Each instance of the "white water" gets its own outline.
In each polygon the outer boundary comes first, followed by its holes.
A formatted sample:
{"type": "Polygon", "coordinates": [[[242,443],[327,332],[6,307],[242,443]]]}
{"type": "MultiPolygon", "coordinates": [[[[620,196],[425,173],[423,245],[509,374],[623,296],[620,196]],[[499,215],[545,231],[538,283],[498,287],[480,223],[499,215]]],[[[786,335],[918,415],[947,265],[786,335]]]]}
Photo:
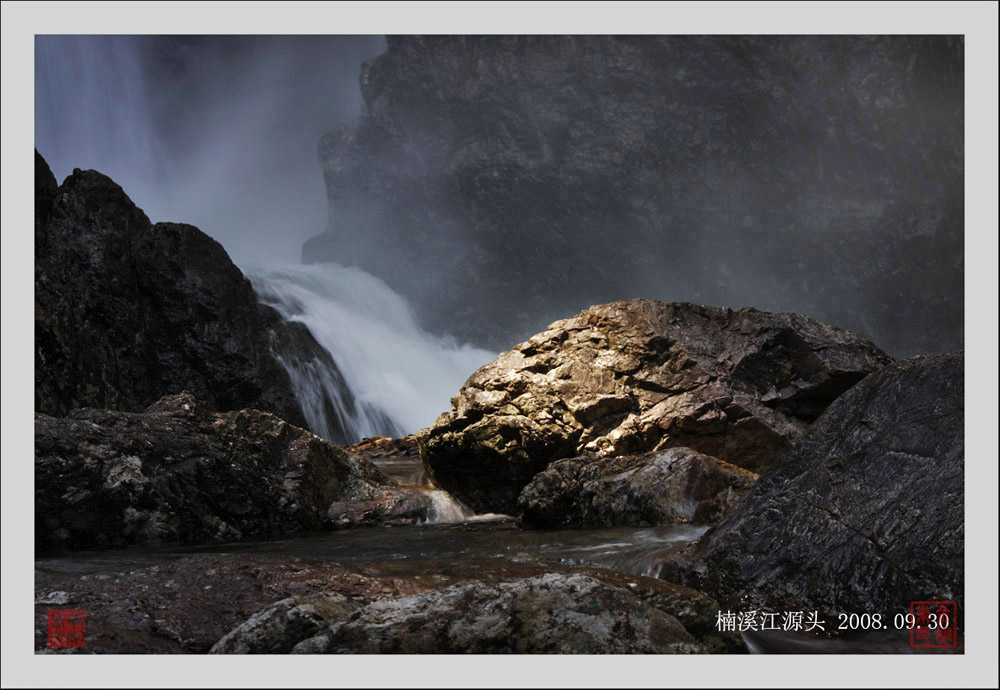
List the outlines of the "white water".
{"type": "Polygon", "coordinates": [[[434,336],[421,329],[407,302],[377,278],[357,268],[328,264],[273,266],[241,266],[262,302],[276,308],[285,319],[303,323],[332,357],[356,401],[352,407],[344,402],[332,373],[289,366],[280,352],[276,353],[288,369],[308,422],[317,433],[335,426],[323,418],[323,391],[337,404],[345,431],[354,436],[351,442],[379,434],[412,433],[431,424],[438,415],[450,409],[450,399],[477,368],[493,360],[497,354],[434,336]],[[383,416],[398,428],[387,429],[383,416]]]}
{"type": "Polygon", "coordinates": [[[425,492],[430,499],[431,503],[425,524],[452,524],[466,522],[475,514],[444,491],[433,489],[425,492]]]}

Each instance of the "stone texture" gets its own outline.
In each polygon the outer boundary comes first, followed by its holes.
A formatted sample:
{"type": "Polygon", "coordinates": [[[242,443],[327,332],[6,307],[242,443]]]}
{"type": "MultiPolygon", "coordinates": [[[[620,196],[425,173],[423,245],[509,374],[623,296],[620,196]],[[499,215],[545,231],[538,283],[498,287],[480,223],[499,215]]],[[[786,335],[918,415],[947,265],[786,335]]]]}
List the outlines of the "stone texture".
{"type": "Polygon", "coordinates": [[[428,562],[403,559],[347,566],[320,559],[229,552],[225,554],[201,554],[178,557],[145,553],[127,560],[114,555],[71,563],[41,560],[35,574],[35,649],[46,651],[46,610],[54,606],[84,608],[88,618],[87,646],[83,651],[89,653],[243,653],[281,653],[369,603],[438,591],[457,584],[479,583],[490,586],[549,575],[582,575],[619,590],[629,591],[649,606],[677,619],[705,650],[714,653],[747,653],[740,636],[716,631],[717,602],[699,592],[658,579],[631,575],[603,568],[573,566],[548,561],[466,557],[428,562]]]}
{"type": "Polygon", "coordinates": [[[418,435],[421,455],[434,483],[479,512],[514,512],[519,492],[550,463],[589,451],[608,457],[685,446],[759,474],[784,453],[831,401],[867,374],[891,360],[864,338],[796,314],[774,314],[747,308],[737,310],[637,299],[595,306],[570,319],[554,322],[549,329],[518,345],[472,374],[452,401],[452,410],[418,435]]]}
{"type": "Polygon", "coordinates": [[[438,591],[370,604],[347,620],[332,624],[327,630],[294,646],[292,653],[545,653],[568,654],[621,653],[704,653],[703,649],[675,618],[650,606],[627,590],[611,587],[584,575],[546,575],[493,585],[481,583],[458,584],[438,591]]]}
{"type": "Polygon", "coordinates": [[[956,601],[962,610],[964,592],[964,355],[956,353],[903,360],[872,374],[831,405],[793,449],[762,476],[751,492],[684,556],[664,563],[662,573],[667,579],[684,581],[719,598],[724,603],[761,604],[778,610],[907,613],[910,601],[956,601]]]}
{"type": "Polygon", "coordinates": [[[304,597],[288,597],[258,612],[228,633],[211,648],[210,654],[276,654],[289,652],[297,643],[318,633],[329,623],[345,618],[359,608],[360,604],[340,594],[333,593],[304,597]]]}
{"type": "Polygon", "coordinates": [[[525,522],[539,527],[626,526],[645,526],[682,523],[715,523],[751,488],[758,475],[687,448],[677,447],[663,451],[634,456],[603,458],[590,454],[557,461],[535,476],[518,497],[518,510],[525,522]]]}
{"type": "Polygon", "coordinates": [[[388,36],[386,52],[362,64],[359,87],[365,104],[361,117],[326,134],[318,144],[330,205],[328,230],[303,246],[304,261],[338,261],[365,268],[411,300],[425,326],[499,351],[535,332],[555,316],[628,295],[804,313],[863,334],[897,357],[962,348],[964,258],[964,45],[961,37],[925,36],[388,36]]]}
{"type": "MultiPolygon", "coordinates": [[[[74,171],[58,188],[43,158],[36,152],[35,302],[35,411],[59,417],[76,408],[89,407],[139,412],[163,396],[188,391],[220,410],[255,408],[274,413],[301,427],[306,423],[285,369],[272,355],[272,345],[279,346],[296,367],[306,360],[329,357],[301,324],[284,323],[272,308],[259,304],[250,285],[220,244],[193,226],[175,223],[152,223],[115,182],[96,171],[74,171]]],[[[330,430],[332,440],[340,440],[340,428],[330,430]]],[[[337,370],[331,361],[322,362],[327,369],[337,370]]]]}
{"type": "MultiPolygon", "coordinates": [[[[301,604],[314,603],[323,598],[332,604],[322,610],[329,613],[340,595],[361,606],[378,598],[401,595],[391,580],[367,575],[331,562],[232,553],[191,555],[159,560],[138,554],[130,564],[58,574],[36,569],[35,652],[52,651],[46,648],[47,610],[53,606],[43,598],[52,591],[64,592],[56,607],[85,609],[87,617],[86,646],[79,652],[123,654],[176,653],[206,653],[225,636],[262,610],[290,597],[301,604]]],[[[256,640],[275,642],[275,638],[262,630],[256,640]]],[[[283,621],[302,620],[293,614],[283,621]]],[[[78,650],[57,650],[62,653],[78,650]]]]}
{"type": "Polygon", "coordinates": [[[271,414],[256,410],[216,413],[188,393],[164,398],[141,414],[83,408],[61,419],[35,414],[35,533],[36,549],[167,541],[229,540],[361,524],[412,524],[426,518],[429,507],[416,492],[401,489],[369,463],[352,457],[322,439],[271,414]]]}

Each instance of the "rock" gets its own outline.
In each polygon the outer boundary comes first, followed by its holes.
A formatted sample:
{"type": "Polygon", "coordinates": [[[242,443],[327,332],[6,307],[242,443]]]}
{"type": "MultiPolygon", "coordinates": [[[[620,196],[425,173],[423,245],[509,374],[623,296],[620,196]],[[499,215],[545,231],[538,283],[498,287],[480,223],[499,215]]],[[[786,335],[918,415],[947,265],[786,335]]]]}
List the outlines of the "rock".
{"type": "Polygon", "coordinates": [[[573,566],[557,562],[487,557],[432,561],[390,560],[346,566],[325,560],[234,552],[162,557],[163,552],[132,558],[104,554],[93,559],[40,561],[36,566],[35,650],[45,650],[47,609],[59,603],[46,601],[47,594],[72,590],[71,604],[88,612],[87,652],[108,653],[189,652],[260,653],[266,648],[276,653],[319,633],[333,622],[346,619],[355,610],[375,601],[435,592],[457,584],[479,583],[490,586],[553,574],[565,578],[579,574],[617,590],[626,590],[649,606],[677,619],[705,650],[714,653],[747,653],[739,636],[715,630],[719,604],[702,593],[661,580],[601,568],[573,566]]]}
{"type": "Polygon", "coordinates": [[[388,36],[386,52],[362,64],[359,87],[365,104],[361,117],[324,135],[318,146],[331,210],[326,231],[303,246],[304,261],[335,261],[364,268],[410,299],[426,328],[500,351],[533,333],[555,315],[629,295],[712,304],[745,304],[806,314],[865,335],[897,357],[962,348],[964,258],[964,44],[958,36],[388,36]]]}
{"type": "MultiPolygon", "coordinates": [[[[306,422],[286,371],[271,352],[272,343],[280,343],[283,352],[298,351],[307,359],[324,352],[301,324],[285,324],[272,308],[259,304],[250,285],[219,243],[192,226],[174,223],[152,223],[115,182],[96,171],[74,171],[57,190],[46,163],[36,151],[35,324],[35,411],[59,417],[76,408],[90,407],[139,412],[163,396],[187,390],[222,411],[253,408],[275,413],[300,427],[306,422]]],[[[337,441],[338,428],[330,432],[337,441]]]]}
{"type": "Polygon", "coordinates": [[[53,591],[37,599],[35,603],[38,605],[51,606],[63,606],[71,603],[72,599],[71,595],[64,591],[53,591]]]}
{"type": "Polygon", "coordinates": [[[603,458],[590,454],[557,461],[535,476],[518,497],[518,510],[526,522],[539,527],[626,526],[645,526],[684,523],[714,523],[749,490],[757,478],[755,474],[687,448],[675,447],[664,451],[616,458],[603,458]]]}
{"type": "Polygon", "coordinates": [[[459,584],[438,591],[370,604],[345,621],[334,623],[327,630],[294,646],[292,653],[618,653],[701,653],[705,651],[675,618],[649,606],[629,591],[609,586],[585,575],[548,575],[498,584],[471,583],[459,584]]]}
{"type": "Polygon", "coordinates": [[[419,457],[419,450],[415,436],[409,435],[398,438],[379,436],[364,439],[357,443],[344,447],[345,452],[364,458],[372,462],[381,459],[388,458],[419,457]]]}
{"type": "MultiPolygon", "coordinates": [[[[289,599],[299,602],[303,608],[280,619],[291,624],[304,619],[309,604],[318,615],[333,615],[343,596],[356,607],[378,598],[401,595],[390,579],[370,576],[328,561],[234,553],[189,555],[180,558],[152,559],[139,555],[124,565],[110,566],[79,559],[64,573],[59,573],[59,563],[36,570],[35,591],[73,590],[72,607],[86,610],[86,652],[119,654],[178,653],[205,653],[263,609],[289,599]]],[[[255,637],[245,627],[239,637],[233,635],[225,645],[278,644],[270,629],[258,626],[255,637]]],[[[47,612],[52,604],[35,602],[35,651],[46,650],[47,612]]]]}
{"type": "Polygon", "coordinates": [[[327,624],[347,617],[359,608],[360,604],[340,594],[321,594],[307,597],[288,597],[255,614],[227,634],[210,649],[211,654],[270,654],[287,653],[299,642],[318,633],[327,624]]]}
{"type": "Polygon", "coordinates": [[[520,491],[552,462],[588,451],[604,456],[636,454],[682,445],[758,474],[784,453],[833,399],[891,359],[862,337],[799,315],[766,313],[750,308],[736,310],[638,299],[595,306],[570,319],[559,321],[473,373],[452,402],[452,411],[418,434],[421,456],[434,483],[479,512],[513,512],[520,491]]]}
{"type": "Polygon", "coordinates": [[[811,610],[852,613],[908,613],[911,601],[955,601],[964,609],[964,354],[956,353],[903,360],[872,374],[832,404],[794,448],[766,472],[743,500],[681,558],[664,563],[662,573],[667,579],[685,582],[720,599],[726,605],[740,601],[781,610],[811,610]]]}
{"type": "Polygon", "coordinates": [[[35,414],[36,549],[167,541],[229,540],[386,521],[411,524],[428,516],[413,505],[421,505],[368,462],[351,457],[324,440],[273,415],[253,409],[217,414],[209,405],[185,393],[158,401],[145,414],[83,409],[61,419],[35,414]],[[345,515],[341,505],[359,501],[366,509],[345,515]]]}

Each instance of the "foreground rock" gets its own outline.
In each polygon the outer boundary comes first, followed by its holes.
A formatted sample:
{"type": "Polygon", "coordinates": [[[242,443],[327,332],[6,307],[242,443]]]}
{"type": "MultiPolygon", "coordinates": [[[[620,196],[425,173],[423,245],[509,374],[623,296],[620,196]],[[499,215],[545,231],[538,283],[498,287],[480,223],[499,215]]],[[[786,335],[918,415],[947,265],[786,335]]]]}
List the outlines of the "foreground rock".
{"type": "Polygon", "coordinates": [[[268,413],[253,409],[219,414],[187,393],[162,399],[143,414],[84,409],[62,419],[35,414],[35,505],[36,545],[39,549],[168,541],[228,540],[360,524],[413,523],[426,518],[428,506],[416,492],[403,490],[368,462],[351,457],[327,442],[268,413]]]}
{"type": "Polygon", "coordinates": [[[956,601],[962,610],[964,593],[964,356],[960,353],[900,361],[868,377],[834,403],[790,453],[777,462],[721,523],[690,548],[686,558],[664,564],[663,577],[679,579],[719,597],[725,603],[759,604],[778,610],[908,613],[910,601],[956,601]]]}
{"type": "Polygon", "coordinates": [[[737,310],[637,299],[592,307],[570,319],[562,320],[476,371],[453,400],[452,411],[418,434],[421,455],[434,483],[480,512],[513,512],[521,489],[552,462],[590,451],[606,457],[686,446],[758,474],[786,452],[830,402],[870,372],[891,360],[865,338],[796,314],[774,314],[747,308],[737,310]]]}
{"type": "Polygon", "coordinates": [[[557,461],[533,478],[518,497],[518,508],[525,521],[537,526],[553,527],[600,526],[645,526],[684,523],[715,523],[752,487],[758,475],[686,448],[673,448],[665,451],[615,458],[601,458],[591,454],[557,461]]]}
{"type": "MultiPolygon", "coordinates": [[[[521,559],[471,558],[414,562],[408,559],[350,566],[314,559],[232,553],[224,555],[204,554],[174,558],[143,557],[119,558],[125,565],[114,565],[116,556],[74,561],[65,574],[58,570],[67,564],[61,560],[36,562],[35,648],[46,651],[46,619],[48,608],[81,608],[87,611],[87,645],[83,653],[241,653],[284,653],[371,603],[439,591],[458,584],[478,583],[495,589],[499,584],[546,576],[582,576],[639,599],[645,605],[678,620],[704,650],[714,653],[745,653],[747,649],[736,634],[716,631],[717,601],[693,590],[658,579],[628,575],[614,570],[521,559]]],[[[634,612],[638,607],[636,601],[620,594],[634,612]]]]}
{"type": "Polygon", "coordinates": [[[44,564],[36,571],[35,650],[46,650],[46,617],[49,608],[73,608],[86,610],[86,647],[78,651],[88,653],[205,653],[225,635],[263,609],[288,598],[304,603],[322,594],[332,599],[342,595],[359,607],[378,598],[401,595],[390,579],[370,576],[330,562],[236,554],[212,555],[166,559],[155,565],[144,564],[141,555],[126,566],[90,568],[79,574],[48,574],[44,564]],[[54,605],[46,602],[54,598],[62,602],[54,605]]]}
{"type": "MultiPolygon", "coordinates": [[[[307,424],[286,370],[272,354],[272,346],[281,348],[288,366],[303,368],[321,358],[319,366],[340,376],[329,357],[301,324],[285,323],[272,308],[259,304],[249,283],[219,243],[191,225],[151,222],[114,181],[95,171],[75,171],[59,187],[42,157],[36,151],[35,306],[35,411],[58,417],[82,406],[139,412],[163,396],[186,390],[220,410],[252,408],[272,412],[300,427],[307,424]]],[[[325,433],[333,440],[339,440],[342,431],[335,425],[325,433]]]]}
{"type": "Polygon", "coordinates": [[[326,625],[346,618],[359,608],[361,604],[340,594],[335,593],[301,597],[288,597],[256,613],[227,634],[213,646],[209,652],[219,654],[269,654],[288,653],[300,641],[320,633],[326,625]]]}
{"type": "Polygon", "coordinates": [[[458,584],[439,591],[371,604],[347,620],[331,625],[329,629],[294,646],[293,653],[619,653],[700,653],[705,651],[675,618],[647,605],[628,590],[611,587],[585,575],[547,575],[494,585],[481,583],[458,584]]]}

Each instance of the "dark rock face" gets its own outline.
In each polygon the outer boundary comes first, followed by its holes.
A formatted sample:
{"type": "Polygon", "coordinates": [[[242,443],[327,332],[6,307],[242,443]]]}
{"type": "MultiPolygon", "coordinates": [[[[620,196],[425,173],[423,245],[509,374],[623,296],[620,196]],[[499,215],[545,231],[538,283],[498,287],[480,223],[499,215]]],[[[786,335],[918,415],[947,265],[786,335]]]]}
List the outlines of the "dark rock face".
{"type": "Polygon", "coordinates": [[[363,64],[359,83],[366,108],[360,118],[325,135],[319,147],[330,203],[328,230],[304,245],[303,260],[358,264],[412,299],[426,327],[501,350],[560,314],[631,295],[800,312],[863,334],[898,356],[959,349],[963,341],[964,46],[961,37],[903,36],[389,36],[386,53],[363,64]]]}
{"type": "Polygon", "coordinates": [[[301,427],[306,423],[285,370],[272,354],[272,343],[311,359],[324,352],[301,324],[287,324],[270,308],[259,304],[250,285],[219,244],[191,225],[151,222],[115,182],[95,171],[75,171],[57,190],[45,161],[36,153],[35,369],[36,373],[35,411],[59,417],[80,406],[139,412],[163,396],[186,390],[220,410],[252,408],[270,411],[301,427]]]}
{"type": "Polygon", "coordinates": [[[953,600],[964,606],[964,356],[960,353],[901,361],[871,375],[831,405],[793,449],[764,474],[749,494],[680,559],[664,564],[663,576],[674,581],[679,578],[727,603],[742,599],[777,609],[893,613],[908,608],[911,601],[953,600]]]}
{"type": "Polygon", "coordinates": [[[518,497],[518,508],[524,520],[536,526],[644,526],[683,523],[715,523],[749,490],[757,478],[755,474],[687,448],[678,447],[659,452],[615,458],[601,458],[591,454],[557,461],[533,478],[518,497]]]}
{"type": "Polygon", "coordinates": [[[453,400],[453,411],[440,416],[432,427],[418,433],[421,455],[434,483],[479,512],[514,512],[520,491],[552,462],[588,451],[604,456],[617,456],[685,446],[759,474],[784,453],[833,399],[870,372],[891,361],[876,346],[856,335],[795,314],[772,314],[749,308],[735,310],[647,300],[630,300],[592,307],[575,317],[558,322],[473,373],[453,400]]]}
{"type": "Polygon", "coordinates": [[[61,419],[35,414],[36,547],[40,549],[169,541],[229,540],[359,524],[413,523],[426,518],[428,506],[419,502],[417,494],[400,489],[368,462],[350,457],[333,445],[270,414],[251,409],[220,414],[186,393],[162,399],[143,414],[83,409],[61,419]],[[357,503],[358,507],[346,512],[343,506],[357,503]]]}
{"type": "Polygon", "coordinates": [[[292,653],[656,653],[701,653],[705,651],[674,617],[648,605],[629,591],[609,586],[587,576],[550,574],[501,584],[465,583],[434,592],[372,603],[346,621],[332,624],[329,629],[294,646],[292,653]]]}

